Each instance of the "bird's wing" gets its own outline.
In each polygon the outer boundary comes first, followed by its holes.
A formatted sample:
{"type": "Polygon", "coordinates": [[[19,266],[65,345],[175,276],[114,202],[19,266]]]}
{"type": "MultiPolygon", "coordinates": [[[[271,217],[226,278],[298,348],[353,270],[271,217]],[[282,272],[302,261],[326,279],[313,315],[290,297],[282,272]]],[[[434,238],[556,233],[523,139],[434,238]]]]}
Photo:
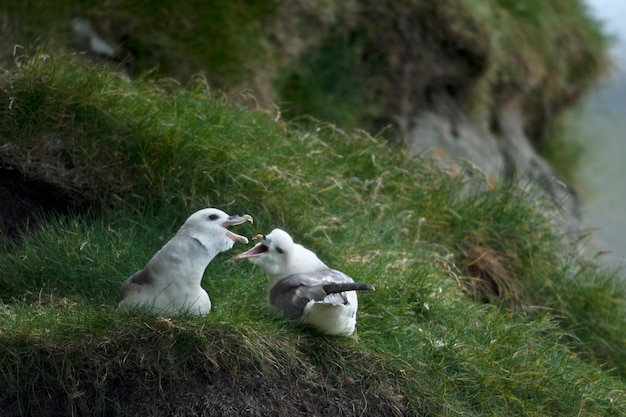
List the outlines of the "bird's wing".
{"type": "Polygon", "coordinates": [[[336,270],[329,269],[308,274],[300,274],[288,276],[280,281],[271,288],[269,294],[269,301],[272,306],[289,318],[296,319],[300,317],[305,306],[311,301],[323,301],[328,304],[347,304],[348,300],[346,296],[345,291],[364,289],[373,289],[373,287],[364,288],[362,284],[357,284],[348,276],[341,272],[336,270]]]}
{"type": "Polygon", "coordinates": [[[300,317],[306,304],[312,300],[323,300],[325,293],[319,281],[307,275],[300,274],[298,275],[293,275],[283,279],[273,286],[269,293],[269,304],[290,319],[296,319],[300,317]]]}
{"type": "Polygon", "coordinates": [[[118,297],[118,302],[124,299],[133,291],[137,291],[144,285],[148,285],[153,283],[153,279],[151,271],[147,267],[138,271],[125,281],[122,285],[119,292],[118,297]]]}

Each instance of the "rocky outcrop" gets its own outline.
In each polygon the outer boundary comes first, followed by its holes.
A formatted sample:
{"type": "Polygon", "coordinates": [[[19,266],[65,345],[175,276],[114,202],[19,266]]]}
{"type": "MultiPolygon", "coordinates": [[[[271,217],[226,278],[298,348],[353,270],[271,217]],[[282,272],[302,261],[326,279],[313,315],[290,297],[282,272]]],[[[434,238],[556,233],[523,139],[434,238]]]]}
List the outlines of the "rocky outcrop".
{"type": "Polygon", "coordinates": [[[522,186],[535,185],[559,207],[566,227],[572,231],[580,229],[580,204],[575,189],[563,181],[544,158],[539,155],[524,132],[524,121],[523,114],[518,103],[510,102],[498,110],[488,128],[475,122],[450,97],[440,96],[432,99],[432,108],[418,112],[412,116],[399,119],[399,124],[403,127],[405,144],[412,154],[427,154],[439,160],[447,166],[462,168],[464,161],[469,161],[485,174],[487,184],[492,185],[499,182],[515,182],[522,186]]]}

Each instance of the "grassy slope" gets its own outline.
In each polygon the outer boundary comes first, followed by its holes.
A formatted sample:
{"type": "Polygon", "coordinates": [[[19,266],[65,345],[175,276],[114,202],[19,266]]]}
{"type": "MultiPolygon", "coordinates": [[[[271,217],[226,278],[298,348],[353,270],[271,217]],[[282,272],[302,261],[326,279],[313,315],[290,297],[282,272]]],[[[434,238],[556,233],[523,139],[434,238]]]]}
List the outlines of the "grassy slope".
{"type": "Polygon", "coordinates": [[[0,102],[13,104],[0,109],[2,159],[31,176],[45,176],[38,166],[55,167],[54,182],[67,190],[70,200],[93,202],[90,212],[48,219],[41,231],[26,234],[19,245],[7,245],[0,257],[0,292],[4,305],[0,320],[0,400],[44,409],[51,400],[65,412],[116,410],[116,389],[139,379],[147,392],[183,386],[184,381],[215,378],[219,370],[242,376],[251,369],[297,386],[303,378],[343,389],[356,382],[367,398],[381,398],[393,409],[424,415],[621,415],[626,414],[624,300],[624,286],[615,276],[573,256],[551,227],[552,208],[532,194],[505,187],[487,188],[479,172],[470,180],[447,172],[420,158],[410,158],[362,132],[345,133],[320,122],[305,130],[276,120],[274,114],[244,110],[208,93],[201,81],[184,90],[142,81],[129,82],[102,69],[38,57],[1,76],[0,102]],[[257,223],[238,229],[248,235],[282,226],[333,266],[377,287],[377,292],[362,295],[358,339],[321,338],[276,319],[264,310],[265,276],[249,265],[229,262],[225,253],[212,263],[203,282],[214,302],[214,311],[205,318],[162,319],[121,314],[115,310],[115,294],[122,281],[143,264],[171,235],[190,212],[205,205],[217,205],[232,213],[252,213],[257,223]],[[473,280],[463,270],[489,275],[507,289],[493,305],[469,297],[461,281],[473,280]],[[38,404],[28,400],[33,393],[41,398],[38,404]],[[519,308],[506,310],[506,302],[519,308]]]}

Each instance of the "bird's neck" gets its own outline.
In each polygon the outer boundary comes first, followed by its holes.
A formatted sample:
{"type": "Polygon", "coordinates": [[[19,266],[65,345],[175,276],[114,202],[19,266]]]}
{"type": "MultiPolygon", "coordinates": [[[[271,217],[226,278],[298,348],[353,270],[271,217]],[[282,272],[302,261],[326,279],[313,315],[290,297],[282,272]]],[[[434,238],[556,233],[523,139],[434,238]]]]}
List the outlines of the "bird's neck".
{"type": "Polygon", "coordinates": [[[158,268],[166,263],[170,271],[177,271],[170,274],[173,276],[177,276],[191,284],[200,284],[203,275],[206,268],[211,261],[219,252],[212,246],[192,237],[174,237],[153,257],[153,268],[158,268]]]}

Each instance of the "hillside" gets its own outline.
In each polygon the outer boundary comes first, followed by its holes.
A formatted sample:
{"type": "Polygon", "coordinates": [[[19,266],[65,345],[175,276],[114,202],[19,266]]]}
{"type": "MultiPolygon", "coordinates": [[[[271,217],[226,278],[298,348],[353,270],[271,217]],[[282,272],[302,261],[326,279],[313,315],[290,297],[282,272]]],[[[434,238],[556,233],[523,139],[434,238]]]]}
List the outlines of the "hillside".
{"type": "Polygon", "coordinates": [[[234,92],[239,101],[253,108],[278,108],[281,116],[289,120],[311,116],[332,123],[343,129],[363,129],[374,135],[382,132],[386,140],[403,146],[413,154],[430,155],[452,166],[459,158],[472,160],[492,181],[534,181],[563,209],[565,222],[573,233],[580,225],[580,208],[576,193],[536,150],[538,144],[554,143],[551,158],[567,158],[557,166],[568,168],[574,153],[562,152],[557,140],[563,129],[560,115],[581,98],[607,69],[607,39],[581,0],[561,0],[550,2],[484,0],[480,2],[411,0],[316,2],[283,1],[278,7],[262,2],[241,3],[221,0],[208,7],[203,3],[187,2],[183,5],[166,2],[148,8],[132,1],[99,2],[91,1],[78,4],[66,0],[53,4],[41,1],[34,3],[9,2],[0,9],[9,35],[2,39],[0,62],[12,62],[14,56],[31,55],[44,44],[48,55],[72,55],[76,58],[105,64],[132,77],[173,78],[184,85],[200,73],[212,90],[234,92]]]}
{"type": "Polygon", "coordinates": [[[468,161],[445,165],[404,145],[400,122],[381,131],[399,112],[396,82],[404,52],[418,51],[447,65],[417,67],[406,114],[451,117],[477,132],[497,119],[499,107],[528,111],[523,136],[533,144],[552,121],[544,116],[564,111],[603,72],[603,36],[577,2],[517,3],[527,7],[513,10],[495,1],[470,10],[453,1],[415,2],[388,2],[389,10],[420,19],[380,21],[382,30],[397,22],[400,34],[421,34],[426,49],[413,48],[412,40],[383,58],[379,54],[398,39],[380,38],[366,30],[382,9],[375,2],[316,3],[284,2],[280,8],[223,1],[215,9],[175,7],[165,2],[147,11],[123,2],[110,3],[106,11],[96,2],[81,6],[41,3],[40,16],[20,4],[2,5],[12,36],[44,40],[45,48],[25,46],[6,56],[0,81],[0,160],[3,196],[0,265],[0,415],[16,415],[381,415],[537,415],[620,416],[626,414],[626,291],[617,271],[603,269],[577,251],[579,241],[561,227],[563,211],[539,184],[498,181],[468,161]],[[266,309],[266,276],[250,264],[230,261],[248,247],[240,244],[211,262],[202,282],[213,300],[213,310],[205,317],[165,318],[117,311],[115,299],[121,283],[139,268],[169,239],[189,214],[211,205],[233,214],[250,213],[256,222],[236,229],[249,237],[281,226],[332,266],[376,287],[376,291],[361,295],[357,334],[349,338],[324,337],[276,317],[266,309]],[[101,35],[132,56],[71,55],[72,16],[113,28],[125,28],[124,36],[101,35]],[[524,41],[530,47],[539,32],[526,39],[528,27],[553,30],[569,46],[558,64],[531,47],[507,58],[497,39],[524,41]],[[315,105],[306,102],[337,73],[323,73],[323,67],[351,75],[315,105]],[[526,63],[530,72],[509,72],[516,62],[526,63]],[[338,50],[328,50],[327,37],[342,41],[338,50]],[[293,90],[296,78],[316,84],[293,90]],[[448,72],[461,61],[467,63],[459,74],[448,72]],[[532,105],[544,91],[543,107],[532,105]],[[359,94],[376,93],[370,103],[359,94]],[[445,55],[429,56],[444,46],[445,55]]]}

